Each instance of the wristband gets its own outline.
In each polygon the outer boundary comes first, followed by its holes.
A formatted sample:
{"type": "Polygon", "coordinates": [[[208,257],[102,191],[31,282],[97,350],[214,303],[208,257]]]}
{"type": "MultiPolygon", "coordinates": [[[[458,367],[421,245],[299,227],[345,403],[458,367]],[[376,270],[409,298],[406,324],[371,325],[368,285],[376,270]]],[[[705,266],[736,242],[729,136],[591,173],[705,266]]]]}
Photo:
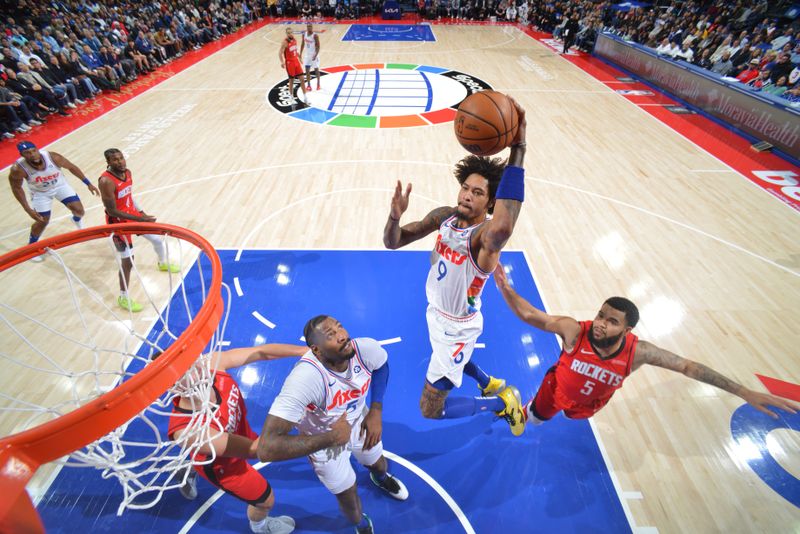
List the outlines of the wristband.
{"type": "Polygon", "coordinates": [[[82,181],[84,184],[88,186],[91,185],[91,181],[89,179],[85,178],[83,178],[82,181]]]}
{"type": "Polygon", "coordinates": [[[495,199],[507,199],[524,202],[524,168],[509,165],[505,167],[501,180],[496,192],[495,199]]]}

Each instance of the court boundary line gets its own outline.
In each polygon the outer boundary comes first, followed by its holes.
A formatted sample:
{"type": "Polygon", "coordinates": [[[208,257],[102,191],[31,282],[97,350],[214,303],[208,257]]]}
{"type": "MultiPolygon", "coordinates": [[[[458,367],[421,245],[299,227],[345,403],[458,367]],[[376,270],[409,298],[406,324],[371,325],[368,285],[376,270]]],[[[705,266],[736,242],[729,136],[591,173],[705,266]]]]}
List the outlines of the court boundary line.
{"type": "MultiPolygon", "coordinates": [[[[626,499],[624,497],[625,494],[630,492],[623,491],[620,483],[599,432],[590,416],[588,421],[602,458],[604,462],[625,516],[633,533],[640,532],[626,499]]],[[[531,275],[532,280],[541,300],[546,312],[550,308],[547,304],[544,294],[537,282],[537,276],[526,251],[522,249],[522,254],[531,275]]],[[[553,334],[559,347],[561,347],[561,339],[553,334]]],[[[652,527],[641,527],[644,528],[654,528],[652,527]]]]}
{"type": "MultiPolygon", "coordinates": [[[[476,534],[464,512],[452,497],[437,481],[421,468],[403,457],[384,449],[384,456],[403,466],[409,471],[414,474],[431,487],[442,499],[448,506],[461,524],[467,534],[476,534]]],[[[226,493],[222,490],[217,489],[190,517],[178,532],[178,534],[185,534],[189,532],[203,515],[226,493]]],[[[258,471],[274,462],[259,462],[252,466],[258,471]]]]}

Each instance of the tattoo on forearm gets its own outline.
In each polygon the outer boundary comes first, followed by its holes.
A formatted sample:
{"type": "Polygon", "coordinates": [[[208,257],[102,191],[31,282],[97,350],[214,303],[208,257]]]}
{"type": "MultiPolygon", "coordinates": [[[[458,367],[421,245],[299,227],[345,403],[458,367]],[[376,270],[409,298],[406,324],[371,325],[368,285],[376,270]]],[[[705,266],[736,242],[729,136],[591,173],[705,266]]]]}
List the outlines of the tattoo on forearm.
{"type": "Polygon", "coordinates": [[[692,361],[687,370],[687,376],[737,395],[741,392],[742,386],[710,368],[702,364],[692,361]]]}

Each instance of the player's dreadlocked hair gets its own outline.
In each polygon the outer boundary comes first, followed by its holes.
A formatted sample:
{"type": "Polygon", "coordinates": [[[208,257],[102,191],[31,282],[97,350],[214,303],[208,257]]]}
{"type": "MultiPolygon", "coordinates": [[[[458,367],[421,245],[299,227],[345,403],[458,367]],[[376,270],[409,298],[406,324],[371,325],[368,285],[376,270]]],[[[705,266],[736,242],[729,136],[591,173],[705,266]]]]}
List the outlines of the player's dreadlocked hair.
{"type": "Polygon", "coordinates": [[[493,213],[496,192],[506,165],[506,162],[501,158],[492,158],[473,155],[469,155],[458,162],[455,167],[454,172],[459,184],[463,184],[468,177],[473,174],[478,174],[488,180],[490,202],[488,210],[489,215],[493,213]]]}

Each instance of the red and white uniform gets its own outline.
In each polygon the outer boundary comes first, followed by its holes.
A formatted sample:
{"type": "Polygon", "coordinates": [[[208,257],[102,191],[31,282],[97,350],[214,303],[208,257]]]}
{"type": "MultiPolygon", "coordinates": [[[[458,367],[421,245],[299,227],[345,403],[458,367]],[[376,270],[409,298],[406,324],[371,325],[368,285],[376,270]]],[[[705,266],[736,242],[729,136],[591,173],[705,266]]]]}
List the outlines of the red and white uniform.
{"type": "Polygon", "coordinates": [[[25,174],[24,179],[30,194],[32,208],[36,211],[42,213],[50,211],[53,199],[71,202],[73,196],[75,201],[79,200],[75,191],[69,184],[60,168],[53,161],[48,151],[44,150],[39,151],[45,166],[40,170],[33,167],[23,158],[19,158],[16,163],[25,174]]]}
{"type": "Polygon", "coordinates": [[[445,377],[457,387],[461,384],[464,366],[469,362],[477,339],[482,332],[483,322],[480,297],[486,281],[491,274],[482,270],[473,259],[470,244],[472,236],[482,223],[463,229],[456,226],[457,218],[453,215],[441,224],[435,247],[431,254],[431,265],[426,284],[428,304],[426,315],[431,343],[433,351],[426,375],[427,381],[431,383],[445,377]]]}
{"type": "MultiPolygon", "coordinates": [[[[243,458],[217,457],[211,464],[194,466],[196,471],[214,485],[250,504],[258,504],[266,501],[272,491],[265,478],[243,458]]],[[[252,440],[257,440],[259,436],[250,428],[246,418],[246,405],[239,386],[231,375],[222,371],[216,371],[214,378],[212,402],[217,406],[216,417],[210,424],[221,431],[246,437],[252,440]]],[[[192,411],[179,407],[179,399],[174,399],[173,414],[170,418],[168,428],[168,436],[174,440],[174,433],[188,425],[192,411]]],[[[210,459],[206,455],[198,454],[195,459],[200,462],[210,459]]]]}
{"type": "Polygon", "coordinates": [[[589,333],[592,327],[592,321],[580,322],[581,329],[576,345],[570,352],[562,351],[558,361],[546,374],[532,405],[533,414],[539,419],[548,420],[562,410],[568,418],[588,418],[605,406],[616,391],[621,388],[625,379],[630,373],[639,337],[631,333],[626,335],[619,350],[611,356],[603,359],[595,352],[589,340],[589,333]]]}
{"type": "Polygon", "coordinates": [[[285,44],[284,53],[285,66],[288,76],[293,77],[299,76],[303,74],[303,71],[298,54],[298,48],[296,39],[287,37],[284,41],[285,44]]]}
{"type": "Polygon", "coordinates": [[[309,459],[322,483],[335,495],[350,488],[355,482],[355,473],[349,461],[351,452],[361,464],[366,466],[373,465],[382,456],[382,441],[367,451],[363,450],[364,437],[360,436],[361,430],[360,425],[368,410],[366,398],[371,382],[372,372],[385,364],[388,359],[387,352],[372,338],[356,338],[351,341],[356,353],[349,361],[347,370],[341,373],[328,369],[309,351],[295,364],[268,413],[296,424],[300,434],[313,435],[328,432],[335,421],[345,413],[352,430],[350,441],[346,446],[324,449],[309,455],[309,459]]]}

